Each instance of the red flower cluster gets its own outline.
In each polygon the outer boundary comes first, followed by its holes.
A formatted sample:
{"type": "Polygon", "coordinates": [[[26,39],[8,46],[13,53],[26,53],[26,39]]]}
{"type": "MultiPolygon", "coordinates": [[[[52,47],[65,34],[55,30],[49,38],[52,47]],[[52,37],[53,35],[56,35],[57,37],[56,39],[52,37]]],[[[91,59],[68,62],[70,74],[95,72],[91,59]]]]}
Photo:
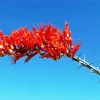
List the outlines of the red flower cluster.
{"type": "Polygon", "coordinates": [[[11,32],[10,36],[4,35],[3,32],[0,32],[0,56],[8,55],[14,58],[14,63],[22,57],[27,56],[26,60],[25,60],[26,62],[30,60],[31,58],[37,54],[40,54],[43,59],[43,57],[50,58],[54,58],[52,59],[56,60],[62,57],[63,56],[67,56],[71,58],[73,58],[80,46],[80,43],[79,43],[74,46],[73,43],[70,30],[68,24],[66,24],[63,32],[55,27],[51,25],[44,25],[39,27],[41,28],[37,29],[35,28],[37,27],[33,27],[33,31],[29,31],[25,26],[25,28],[21,28],[12,32],[11,32]]]}

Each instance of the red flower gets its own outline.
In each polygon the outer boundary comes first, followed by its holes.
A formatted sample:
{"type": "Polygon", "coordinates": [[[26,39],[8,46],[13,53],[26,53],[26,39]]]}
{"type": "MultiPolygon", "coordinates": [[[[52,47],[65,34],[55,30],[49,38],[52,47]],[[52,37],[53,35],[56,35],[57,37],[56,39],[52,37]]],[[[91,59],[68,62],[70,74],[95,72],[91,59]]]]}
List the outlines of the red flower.
{"type": "Polygon", "coordinates": [[[42,58],[46,57],[47,58],[51,58],[55,60],[59,59],[63,56],[67,56],[71,58],[73,58],[76,53],[79,49],[80,45],[80,43],[79,43],[74,46],[73,43],[70,30],[68,24],[66,24],[63,32],[55,27],[51,25],[46,25],[42,26],[41,25],[39,29],[36,29],[36,27],[33,27],[33,31],[30,31],[26,28],[21,28],[10,33],[12,34],[9,36],[4,35],[1,31],[0,34],[0,56],[9,55],[9,56],[13,56],[15,62],[21,58],[22,57],[27,56],[26,60],[25,60],[26,62],[30,60],[31,58],[37,54],[40,54],[42,58]]]}

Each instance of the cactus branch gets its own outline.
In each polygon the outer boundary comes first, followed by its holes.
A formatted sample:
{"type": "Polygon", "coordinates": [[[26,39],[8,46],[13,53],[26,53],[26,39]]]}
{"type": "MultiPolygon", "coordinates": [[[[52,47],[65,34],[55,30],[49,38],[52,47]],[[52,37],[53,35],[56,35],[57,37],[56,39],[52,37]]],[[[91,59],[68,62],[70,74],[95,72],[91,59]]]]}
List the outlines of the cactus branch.
{"type": "Polygon", "coordinates": [[[26,27],[21,28],[12,32],[11,32],[9,36],[4,34],[1,30],[0,33],[0,57],[7,55],[13,58],[13,63],[14,63],[21,58],[26,56],[27,57],[25,61],[26,62],[27,62],[33,57],[38,54],[39,54],[41,58],[47,57],[45,58],[51,58],[55,60],[57,60],[61,58],[63,56],[69,57],[71,59],[90,69],[93,72],[99,75],[100,75],[100,70],[96,67],[92,66],[91,63],[86,62],[86,61],[81,59],[79,56],[75,56],[81,45],[81,43],[79,42],[75,45],[73,42],[73,41],[70,29],[69,28],[68,23],[66,23],[64,29],[64,31],[62,31],[59,29],[58,29],[52,25],[45,25],[41,26],[37,29],[36,27],[33,27],[33,30],[28,30],[28,28],[26,27]]]}
{"type": "Polygon", "coordinates": [[[79,63],[83,66],[88,68],[89,69],[93,72],[99,75],[100,75],[100,69],[97,67],[95,67],[86,61],[80,58],[80,57],[75,56],[71,59],[79,63]]]}

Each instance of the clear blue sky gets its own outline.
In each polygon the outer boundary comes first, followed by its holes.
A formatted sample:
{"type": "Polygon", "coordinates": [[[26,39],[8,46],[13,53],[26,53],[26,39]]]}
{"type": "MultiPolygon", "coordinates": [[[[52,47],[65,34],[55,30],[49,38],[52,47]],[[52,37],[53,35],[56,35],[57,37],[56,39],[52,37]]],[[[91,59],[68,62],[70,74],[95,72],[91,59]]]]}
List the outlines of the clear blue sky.
{"type": "MultiPolygon", "coordinates": [[[[57,61],[54,61],[50,59],[43,59],[39,58],[39,54],[27,63],[24,63],[24,58],[18,61],[15,65],[11,64],[11,60],[10,58],[6,56],[2,58],[0,58],[0,100],[100,100],[100,83],[97,82],[100,80],[100,76],[99,76],[95,74],[91,74],[89,70],[85,68],[84,68],[77,70],[79,66],[79,64],[73,61],[66,57],[64,57],[57,61]]],[[[66,21],[68,21],[72,34],[73,39],[76,44],[79,39],[82,43],[82,45],[80,50],[77,54],[77,55],[81,53],[82,53],[82,58],[85,53],[86,59],[86,60],[90,62],[91,63],[92,61],[94,65],[98,64],[99,67],[100,65],[100,1],[96,2],[96,0],[89,1],[72,0],[73,1],[67,0],[55,0],[57,1],[52,0],[48,1],[46,0],[42,1],[38,0],[34,1],[28,0],[0,0],[0,28],[5,34],[9,35],[11,31],[20,27],[27,26],[30,30],[33,25],[37,25],[41,23],[43,24],[46,23],[50,23],[59,28],[63,30],[65,22],[66,21]]]]}

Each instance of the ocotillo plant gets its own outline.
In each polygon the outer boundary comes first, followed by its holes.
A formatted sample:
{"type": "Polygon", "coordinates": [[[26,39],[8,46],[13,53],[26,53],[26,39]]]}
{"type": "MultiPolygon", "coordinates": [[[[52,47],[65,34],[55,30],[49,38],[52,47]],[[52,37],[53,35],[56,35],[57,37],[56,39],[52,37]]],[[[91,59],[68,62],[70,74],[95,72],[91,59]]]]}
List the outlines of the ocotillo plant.
{"type": "Polygon", "coordinates": [[[47,58],[51,58],[55,60],[57,60],[61,58],[62,56],[66,56],[75,61],[76,61],[82,65],[88,68],[94,72],[95,73],[100,74],[100,70],[97,68],[93,66],[87,62],[76,56],[75,55],[76,53],[79,49],[81,45],[79,41],[75,46],[73,43],[73,42],[70,30],[68,25],[66,22],[65,27],[63,32],[52,25],[43,25],[38,28],[40,29],[38,29],[35,27],[34,26],[32,31],[27,30],[29,29],[25,27],[23,28],[21,28],[12,32],[11,33],[9,36],[5,35],[1,30],[0,35],[0,57],[7,55],[13,58],[13,63],[16,63],[16,61],[25,56],[28,57],[25,60],[25,62],[27,62],[33,57],[38,54],[43,58],[45,57],[47,58]]]}

